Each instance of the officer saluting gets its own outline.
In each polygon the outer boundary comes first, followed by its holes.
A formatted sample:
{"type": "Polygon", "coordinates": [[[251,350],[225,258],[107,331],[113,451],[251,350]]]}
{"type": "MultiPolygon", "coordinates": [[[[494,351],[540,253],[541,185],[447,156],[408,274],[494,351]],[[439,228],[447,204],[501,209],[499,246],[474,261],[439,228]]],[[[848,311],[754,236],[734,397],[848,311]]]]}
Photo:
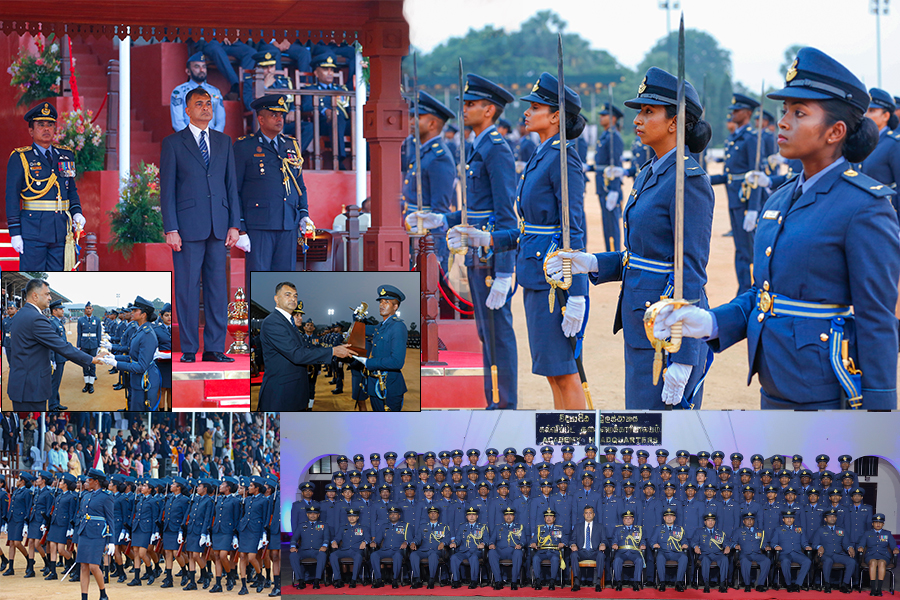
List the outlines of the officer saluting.
{"type": "Polygon", "coordinates": [[[399,309],[400,305],[406,298],[402,291],[392,285],[382,285],[378,289],[379,313],[383,320],[376,326],[367,326],[367,332],[373,331],[372,351],[369,358],[353,356],[366,367],[367,389],[374,411],[402,411],[403,396],[408,389],[402,374],[402,370],[405,360],[408,331],[404,322],[395,314],[399,309]]]}
{"type": "Polygon", "coordinates": [[[85,224],[75,183],[76,170],[74,153],[70,148],[52,143],[56,128],[57,111],[51,104],[44,102],[32,108],[24,117],[34,144],[14,149],[10,156],[7,169],[6,210],[12,247],[20,254],[19,267],[21,271],[63,271],[66,240],[74,222],[77,228],[83,229],[85,224]]]}
{"type": "Polygon", "coordinates": [[[266,94],[249,104],[257,113],[259,131],[254,135],[242,136],[234,145],[237,186],[242,211],[239,247],[247,252],[248,271],[293,271],[296,266],[298,227],[301,232],[312,223],[309,217],[307,192],[302,173],[301,147],[295,138],[283,133],[285,118],[289,109],[287,96],[266,94]]]}
{"type": "MultiPolygon", "coordinates": [[[[93,307],[90,301],[85,304],[84,311],[84,316],[80,317],[77,323],[77,347],[84,352],[92,356],[96,356],[102,336],[102,326],[100,320],[92,315],[93,307]]],[[[96,380],[96,367],[93,363],[83,368],[83,373],[85,384],[82,393],[94,393],[93,385],[96,380]]]]}
{"type": "Polygon", "coordinates": [[[81,352],[59,337],[57,331],[42,311],[50,306],[51,293],[48,284],[41,279],[32,279],[25,286],[25,305],[12,322],[9,359],[8,393],[15,411],[42,411],[46,410],[52,382],[50,359],[53,352],[64,355],[68,359],[82,366],[92,363],[100,364],[100,359],[81,352]]]}
{"type": "MultiPolygon", "coordinates": [[[[63,373],[66,360],[66,356],[54,352],[52,353],[53,361],[51,365],[53,371],[51,385],[51,394],[48,409],[50,411],[63,411],[69,408],[60,404],[59,389],[63,373]]],[[[66,340],[66,332],[61,320],[63,315],[62,300],[57,299],[50,304],[51,317],[50,321],[56,330],[61,339],[66,340]]],[[[92,362],[91,367],[95,367],[92,362]]]]}

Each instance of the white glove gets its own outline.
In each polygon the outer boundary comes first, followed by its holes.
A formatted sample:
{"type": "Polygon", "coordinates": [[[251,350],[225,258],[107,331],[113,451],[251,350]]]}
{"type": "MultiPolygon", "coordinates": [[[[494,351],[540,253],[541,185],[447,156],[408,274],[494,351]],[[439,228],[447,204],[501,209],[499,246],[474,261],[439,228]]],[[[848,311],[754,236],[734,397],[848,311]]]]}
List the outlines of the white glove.
{"type": "Polygon", "coordinates": [[[760,187],[768,187],[771,183],[770,177],[761,171],[750,171],[746,173],[745,179],[752,185],[756,185],[760,187]]]}
{"type": "Polygon", "coordinates": [[[598,265],[596,256],[592,254],[578,251],[573,252],[561,252],[549,258],[546,262],[547,273],[554,279],[562,280],[562,258],[568,258],[572,259],[572,274],[580,274],[598,271],[598,265]]]}
{"type": "Polygon", "coordinates": [[[299,226],[301,233],[306,231],[308,225],[315,229],[315,225],[312,220],[308,217],[305,216],[300,219],[299,226]]]}
{"type": "Polygon", "coordinates": [[[56,366],[55,360],[50,362],[52,370],[54,370],[55,372],[56,366]]]}
{"type": "Polygon", "coordinates": [[[424,211],[419,212],[417,211],[406,216],[405,221],[410,228],[410,233],[417,233],[418,221],[418,217],[422,216],[423,227],[426,229],[442,229],[447,225],[446,218],[443,214],[424,211]]]}
{"type": "Polygon", "coordinates": [[[28,528],[27,523],[23,528],[23,532],[22,534],[23,540],[27,539],[27,534],[28,528]]]}
{"type": "Polygon", "coordinates": [[[82,231],[85,227],[86,223],[84,216],[80,213],[73,215],[73,221],[82,231]]]}
{"type": "Polygon", "coordinates": [[[167,359],[165,360],[171,359],[171,352],[165,352],[158,350],[157,349],[154,353],[154,360],[163,359],[167,359]]]}
{"type": "Polygon", "coordinates": [[[112,349],[112,345],[108,340],[104,339],[105,340],[101,340],[100,345],[103,348],[109,351],[113,350],[112,349]]]}
{"type": "Polygon", "coordinates": [[[124,531],[125,530],[121,531],[117,541],[120,543],[124,540],[126,532],[124,531]]]}
{"type": "Polygon", "coordinates": [[[767,158],[770,165],[775,164],[787,164],[787,159],[778,153],[771,155],[767,158]]]}
{"type": "Polygon", "coordinates": [[[11,237],[11,244],[14,250],[19,254],[23,254],[24,250],[24,246],[22,237],[17,235],[11,237]]]}
{"type": "Polygon", "coordinates": [[[511,286],[511,275],[504,277],[498,277],[494,279],[490,289],[490,293],[485,302],[486,307],[492,310],[496,310],[500,308],[506,303],[509,290],[511,286]]]}
{"type": "Polygon", "coordinates": [[[743,223],[743,227],[744,231],[749,232],[753,231],[757,227],[758,211],[752,210],[748,210],[745,214],[743,223]]]}
{"type": "Polygon", "coordinates": [[[266,545],[267,539],[265,532],[264,532],[262,537],[259,542],[258,546],[258,550],[262,549],[266,545]]]}
{"type": "Polygon", "coordinates": [[[683,307],[673,311],[671,303],[663,307],[656,316],[654,327],[654,336],[658,339],[668,339],[671,335],[671,326],[680,321],[682,322],[682,337],[699,338],[707,338],[712,336],[713,330],[713,316],[711,312],[691,305],[683,307]]]}
{"type": "Polygon", "coordinates": [[[662,400],[667,405],[675,405],[679,404],[683,396],[684,390],[692,371],[692,366],[674,362],[666,369],[664,376],[664,385],[662,393],[662,400]]]}
{"type": "Polygon", "coordinates": [[[362,363],[364,367],[366,364],[367,359],[366,357],[354,356],[352,358],[362,363]]]}
{"type": "Polygon", "coordinates": [[[66,536],[68,538],[73,536],[74,535],[74,531],[72,528],[68,528],[70,529],[67,529],[66,536]]]}
{"type": "Polygon", "coordinates": [[[251,251],[251,243],[248,234],[241,234],[238,240],[235,244],[235,246],[246,253],[251,251]]]}
{"type": "Polygon", "coordinates": [[[115,545],[113,544],[108,544],[106,547],[106,554],[110,556],[114,555],[115,549],[115,545]]]}
{"type": "Polygon", "coordinates": [[[584,296],[570,296],[567,301],[566,308],[562,323],[562,330],[567,337],[574,337],[580,332],[585,314],[586,301],[584,296]]]}
{"type": "Polygon", "coordinates": [[[183,534],[180,530],[177,538],[177,542],[179,545],[183,543],[184,539],[183,534]]]}
{"type": "Polygon", "coordinates": [[[611,211],[615,208],[618,202],[619,198],[619,193],[616,191],[611,191],[607,193],[605,203],[606,210],[611,211]]]}
{"type": "Polygon", "coordinates": [[[154,532],[151,536],[150,541],[152,543],[159,539],[159,537],[160,537],[158,532],[154,532]]]}
{"type": "Polygon", "coordinates": [[[239,547],[238,537],[237,536],[233,536],[232,545],[233,548],[236,549],[239,547]]]}
{"type": "Polygon", "coordinates": [[[475,227],[458,225],[450,229],[447,238],[449,249],[457,249],[461,247],[461,235],[464,233],[468,235],[467,246],[472,247],[482,246],[486,247],[491,245],[491,233],[486,231],[477,229],[475,227]]]}
{"type": "Polygon", "coordinates": [[[623,167],[613,166],[608,166],[604,168],[603,173],[604,178],[609,179],[614,179],[623,177],[624,173],[625,173],[623,167]]]}
{"type": "Polygon", "coordinates": [[[0,525],[0,534],[5,533],[6,533],[7,529],[7,524],[4,523],[1,527],[0,525]]]}
{"type": "Polygon", "coordinates": [[[117,362],[114,355],[108,354],[103,356],[102,355],[101,359],[104,363],[112,367],[116,367],[117,366],[117,362]]]}
{"type": "Polygon", "coordinates": [[[130,535],[126,530],[125,535],[124,543],[127,543],[131,541],[131,539],[130,535]]]}
{"type": "Polygon", "coordinates": [[[41,533],[46,532],[46,526],[45,524],[41,524],[40,529],[41,533]]]}

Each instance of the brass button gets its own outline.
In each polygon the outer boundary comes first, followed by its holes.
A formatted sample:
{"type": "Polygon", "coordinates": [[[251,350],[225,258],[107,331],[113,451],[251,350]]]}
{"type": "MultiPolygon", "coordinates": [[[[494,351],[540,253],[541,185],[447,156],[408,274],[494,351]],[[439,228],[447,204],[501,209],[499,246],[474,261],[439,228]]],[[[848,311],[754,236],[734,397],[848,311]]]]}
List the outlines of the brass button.
{"type": "Polygon", "coordinates": [[[822,342],[828,341],[829,337],[828,334],[824,333],[823,333],[819,335],[822,342]]]}
{"type": "Polygon", "coordinates": [[[778,219],[778,223],[780,226],[781,222],[782,224],[783,218],[781,215],[778,219]]]}
{"type": "Polygon", "coordinates": [[[759,313],[757,319],[760,323],[761,322],[764,320],[764,315],[763,313],[759,313]]]}
{"type": "Polygon", "coordinates": [[[769,283],[768,281],[764,281],[763,286],[764,291],[769,291],[769,283]]]}
{"type": "Polygon", "coordinates": [[[648,308],[651,306],[651,302],[650,301],[646,301],[645,303],[645,307],[648,308]]]}
{"type": "Polygon", "coordinates": [[[536,252],[536,256],[539,257],[541,256],[541,253],[540,252],[536,252]]]}
{"type": "Polygon", "coordinates": [[[404,179],[404,184],[409,184],[409,180],[407,178],[405,181],[404,179]]]}
{"type": "Polygon", "coordinates": [[[772,247],[770,246],[766,248],[765,252],[766,256],[770,256],[772,252],[772,247]]]}
{"type": "Polygon", "coordinates": [[[627,228],[627,222],[623,221],[623,224],[624,228],[627,228]]]}

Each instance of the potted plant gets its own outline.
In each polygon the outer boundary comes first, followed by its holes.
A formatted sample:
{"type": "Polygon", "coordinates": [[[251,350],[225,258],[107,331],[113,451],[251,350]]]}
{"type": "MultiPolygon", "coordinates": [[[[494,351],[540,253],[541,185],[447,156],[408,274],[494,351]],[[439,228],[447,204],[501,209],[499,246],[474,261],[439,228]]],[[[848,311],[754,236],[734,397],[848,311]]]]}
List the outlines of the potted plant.
{"type": "Polygon", "coordinates": [[[29,106],[38,100],[45,98],[58,96],[60,92],[61,71],[60,64],[60,50],[53,34],[45,37],[39,34],[34,38],[37,49],[36,55],[26,48],[20,49],[17,59],[6,69],[11,76],[10,85],[20,88],[21,96],[16,104],[29,106]]]}
{"type": "Polygon", "coordinates": [[[93,112],[79,109],[62,114],[57,123],[57,131],[53,142],[67,147],[74,151],[77,176],[79,179],[83,173],[103,170],[105,153],[105,136],[99,125],[92,123],[93,112]]]}
{"type": "Polygon", "coordinates": [[[131,171],[122,188],[119,203],[115,210],[108,212],[112,237],[108,245],[109,251],[121,253],[126,260],[130,257],[135,244],[160,244],[165,248],[160,204],[159,169],[155,164],[146,164],[142,162],[139,168],[131,171]]]}

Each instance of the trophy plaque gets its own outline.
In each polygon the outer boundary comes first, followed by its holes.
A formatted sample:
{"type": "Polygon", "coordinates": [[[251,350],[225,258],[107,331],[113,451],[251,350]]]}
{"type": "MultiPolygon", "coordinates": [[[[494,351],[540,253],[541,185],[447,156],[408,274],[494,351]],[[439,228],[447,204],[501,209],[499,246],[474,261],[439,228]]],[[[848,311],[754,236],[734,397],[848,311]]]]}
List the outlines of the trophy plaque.
{"type": "MultiPolygon", "coordinates": [[[[349,331],[346,342],[352,350],[362,357],[367,357],[366,344],[366,327],[365,323],[358,321],[354,321],[349,331]]],[[[361,302],[360,306],[354,309],[354,314],[360,318],[365,318],[367,315],[367,310],[368,306],[366,302],[361,302]]]]}

